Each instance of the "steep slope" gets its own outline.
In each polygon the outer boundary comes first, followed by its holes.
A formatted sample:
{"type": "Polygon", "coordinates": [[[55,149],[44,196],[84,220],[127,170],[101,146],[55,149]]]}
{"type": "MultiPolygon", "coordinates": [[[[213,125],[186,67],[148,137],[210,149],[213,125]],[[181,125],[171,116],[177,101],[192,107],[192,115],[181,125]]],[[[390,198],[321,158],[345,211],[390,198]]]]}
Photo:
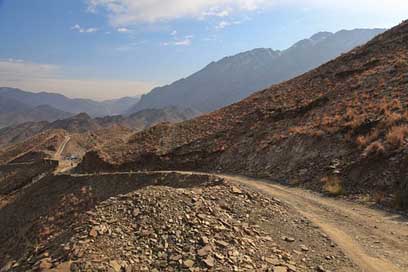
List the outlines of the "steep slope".
{"type": "Polygon", "coordinates": [[[257,49],[226,58],[210,64],[202,70],[184,79],[177,81],[170,85],[154,89],[142,97],[139,103],[129,110],[129,114],[147,108],[159,108],[172,105],[194,108],[202,112],[209,112],[238,101],[246,97],[255,91],[294,77],[320,65],[359,45],[363,44],[385,30],[381,29],[357,29],[349,31],[340,31],[334,34],[329,32],[323,32],[301,41],[284,51],[275,51],[271,49],[257,49]]]}
{"type": "Polygon", "coordinates": [[[352,193],[389,193],[394,197],[395,205],[407,207],[408,183],[406,179],[408,122],[408,22],[405,22],[364,45],[306,74],[257,93],[242,101],[207,115],[175,125],[160,125],[133,135],[124,146],[107,146],[103,149],[88,153],[77,171],[94,171],[103,166],[107,169],[179,169],[219,171],[269,177],[285,183],[295,184],[326,191],[331,194],[352,193]]]}
{"type": "Polygon", "coordinates": [[[28,92],[13,88],[0,87],[0,98],[17,101],[30,107],[31,108],[37,107],[43,105],[48,105],[62,111],[76,113],[80,113],[85,112],[93,117],[110,115],[115,114],[120,114],[126,111],[133,104],[137,102],[139,98],[128,97],[121,99],[99,102],[88,99],[71,99],[60,94],[44,92],[36,93],[28,92]]]}

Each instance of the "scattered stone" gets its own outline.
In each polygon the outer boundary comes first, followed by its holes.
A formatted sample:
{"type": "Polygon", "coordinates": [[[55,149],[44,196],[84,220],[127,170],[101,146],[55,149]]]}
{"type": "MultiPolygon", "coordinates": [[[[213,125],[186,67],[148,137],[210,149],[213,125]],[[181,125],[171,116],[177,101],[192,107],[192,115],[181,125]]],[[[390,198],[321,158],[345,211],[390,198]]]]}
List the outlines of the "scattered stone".
{"type": "Polygon", "coordinates": [[[200,257],[206,256],[210,254],[212,250],[211,246],[209,245],[206,246],[198,250],[197,253],[200,257]]]}
{"type": "Polygon", "coordinates": [[[281,239],[287,242],[295,242],[295,238],[291,237],[282,236],[284,237],[281,239]]]}
{"type": "Polygon", "coordinates": [[[213,258],[210,256],[207,257],[207,258],[202,261],[206,264],[206,266],[210,268],[214,267],[214,258],[213,258]]]}
{"type": "Polygon", "coordinates": [[[184,266],[188,268],[192,268],[194,265],[194,261],[189,259],[187,260],[186,260],[183,262],[184,266]]]}
{"type": "Polygon", "coordinates": [[[309,248],[304,245],[302,245],[300,246],[301,250],[306,252],[309,251],[309,248]]]}
{"type": "Polygon", "coordinates": [[[113,270],[113,271],[117,272],[121,272],[122,267],[119,263],[118,261],[114,260],[109,262],[110,266],[113,270]]]}
{"type": "Polygon", "coordinates": [[[283,266],[276,266],[273,268],[273,272],[286,272],[288,271],[287,267],[283,266]]]}

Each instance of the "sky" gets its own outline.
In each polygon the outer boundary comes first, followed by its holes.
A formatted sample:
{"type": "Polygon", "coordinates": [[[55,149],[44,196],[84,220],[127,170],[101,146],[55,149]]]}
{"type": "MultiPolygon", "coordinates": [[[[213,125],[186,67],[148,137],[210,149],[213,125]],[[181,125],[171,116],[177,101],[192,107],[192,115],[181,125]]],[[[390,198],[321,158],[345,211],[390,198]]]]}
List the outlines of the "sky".
{"type": "Polygon", "coordinates": [[[136,96],[194,73],[213,61],[248,50],[261,47],[277,49],[285,49],[299,40],[307,38],[320,31],[338,31],[342,29],[367,28],[389,28],[408,18],[408,0],[344,0],[340,1],[322,0],[0,0],[0,86],[16,87],[31,91],[43,91],[58,92],[70,97],[91,98],[97,100],[111,99],[126,96],[136,96]]]}

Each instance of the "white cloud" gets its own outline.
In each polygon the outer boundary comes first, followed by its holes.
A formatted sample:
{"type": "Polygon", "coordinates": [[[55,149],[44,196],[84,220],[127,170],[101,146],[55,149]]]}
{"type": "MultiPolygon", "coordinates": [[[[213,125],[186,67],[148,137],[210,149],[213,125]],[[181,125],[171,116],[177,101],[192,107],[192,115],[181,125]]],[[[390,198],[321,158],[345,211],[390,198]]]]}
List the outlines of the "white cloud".
{"type": "Polygon", "coordinates": [[[207,16],[213,16],[224,17],[230,15],[233,11],[255,10],[264,6],[270,2],[275,2],[268,0],[165,0],[113,0],[88,0],[89,10],[94,12],[101,8],[105,9],[109,14],[110,19],[113,25],[118,26],[125,26],[141,22],[152,22],[175,19],[183,17],[192,17],[199,18],[207,16]]]}
{"type": "Polygon", "coordinates": [[[181,38],[174,38],[174,40],[172,41],[162,43],[163,46],[190,46],[192,43],[193,35],[188,35],[184,37],[180,39],[181,38]]]}
{"type": "Polygon", "coordinates": [[[88,98],[100,100],[116,98],[127,96],[139,95],[150,91],[156,84],[149,82],[137,81],[115,80],[78,79],[65,78],[61,67],[55,65],[34,63],[11,59],[5,60],[0,60],[0,86],[9,87],[13,87],[23,89],[30,91],[48,91],[61,93],[69,97],[73,97],[88,98]]]}
{"type": "Polygon", "coordinates": [[[171,32],[170,35],[173,36],[177,35],[177,31],[175,30],[171,32]]]}
{"type": "Polygon", "coordinates": [[[122,27],[121,28],[117,28],[117,31],[123,33],[127,32],[130,30],[128,28],[122,27]]]}
{"type": "Polygon", "coordinates": [[[71,30],[79,31],[77,32],[84,33],[93,33],[98,31],[100,29],[92,27],[90,28],[84,28],[82,27],[78,24],[77,24],[73,26],[72,25],[71,30]]]}
{"type": "Polygon", "coordinates": [[[227,17],[237,12],[258,10],[264,8],[273,7],[277,8],[284,7],[289,7],[295,9],[316,8],[330,10],[342,10],[357,13],[372,14],[381,12],[380,14],[400,15],[408,14],[408,4],[406,0],[343,0],[341,1],[333,0],[232,0],[134,0],[88,0],[89,10],[96,11],[101,8],[108,12],[111,23],[116,26],[126,26],[143,22],[148,22],[167,21],[184,17],[197,18],[202,18],[208,16],[227,17]]]}

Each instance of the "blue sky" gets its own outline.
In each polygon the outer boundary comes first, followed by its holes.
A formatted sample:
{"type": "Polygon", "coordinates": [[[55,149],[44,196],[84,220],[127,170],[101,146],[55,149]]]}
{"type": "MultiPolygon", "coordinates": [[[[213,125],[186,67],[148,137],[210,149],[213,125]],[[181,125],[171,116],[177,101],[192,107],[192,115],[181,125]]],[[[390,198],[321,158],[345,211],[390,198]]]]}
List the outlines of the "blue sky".
{"type": "Polygon", "coordinates": [[[62,93],[72,97],[83,97],[101,100],[129,95],[136,95],[149,91],[152,87],[166,84],[197,71],[210,62],[226,56],[259,47],[269,47],[275,49],[284,49],[299,40],[310,36],[319,31],[337,31],[343,29],[384,27],[388,28],[408,18],[408,1],[404,0],[353,0],[333,1],[311,0],[121,0],[0,0],[0,85],[22,88],[35,91],[45,90],[62,93]]]}

